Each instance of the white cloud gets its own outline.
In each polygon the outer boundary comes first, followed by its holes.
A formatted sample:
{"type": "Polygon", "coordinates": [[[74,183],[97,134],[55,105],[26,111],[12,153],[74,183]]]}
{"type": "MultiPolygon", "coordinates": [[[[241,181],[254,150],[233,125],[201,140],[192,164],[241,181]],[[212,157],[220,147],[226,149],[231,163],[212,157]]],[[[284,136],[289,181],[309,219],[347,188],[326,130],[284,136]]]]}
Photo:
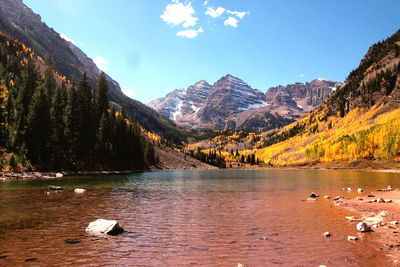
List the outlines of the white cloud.
{"type": "Polygon", "coordinates": [[[225,8],[221,7],[219,7],[215,9],[214,9],[210,7],[208,7],[206,12],[205,13],[205,14],[210,16],[214,18],[216,18],[220,16],[225,12],[225,8]]]}
{"type": "Polygon", "coordinates": [[[207,6],[207,5],[209,1],[207,0],[203,2],[205,3],[202,5],[206,6],[207,6]]]}
{"type": "Polygon", "coordinates": [[[243,19],[243,17],[247,14],[249,14],[249,12],[241,11],[243,12],[235,11],[227,10],[227,14],[228,13],[232,15],[234,15],[241,19],[243,19]]]}
{"type": "Polygon", "coordinates": [[[224,25],[226,26],[230,26],[235,28],[238,27],[238,21],[237,19],[233,17],[230,17],[224,21],[224,25]]]}
{"type": "Polygon", "coordinates": [[[160,16],[163,21],[174,26],[180,25],[181,23],[184,28],[195,26],[197,22],[198,18],[194,17],[195,11],[191,5],[191,2],[189,2],[185,5],[177,0],[173,0],[172,3],[167,5],[163,14],[160,16]]]}
{"type": "Polygon", "coordinates": [[[75,41],[67,36],[68,35],[62,34],[60,34],[60,37],[65,40],[72,43],[73,44],[75,44],[75,41]]]}
{"type": "Polygon", "coordinates": [[[108,62],[108,61],[104,58],[100,56],[96,56],[98,57],[93,58],[93,60],[96,65],[100,70],[104,71],[108,71],[108,66],[107,68],[108,62]]]}
{"type": "Polygon", "coordinates": [[[190,29],[192,30],[184,30],[177,32],[176,36],[181,37],[185,37],[190,39],[194,38],[198,36],[198,33],[201,33],[205,31],[200,27],[198,30],[190,29]]]}

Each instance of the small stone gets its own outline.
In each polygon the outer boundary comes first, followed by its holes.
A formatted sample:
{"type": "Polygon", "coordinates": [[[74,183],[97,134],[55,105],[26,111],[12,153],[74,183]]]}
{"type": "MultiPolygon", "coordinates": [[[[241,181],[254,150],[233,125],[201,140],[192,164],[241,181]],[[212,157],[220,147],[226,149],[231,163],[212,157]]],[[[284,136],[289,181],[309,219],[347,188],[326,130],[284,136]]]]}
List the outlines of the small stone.
{"type": "Polygon", "coordinates": [[[386,190],[388,191],[392,191],[392,187],[389,185],[388,185],[386,190]]]}
{"type": "Polygon", "coordinates": [[[62,178],[64,176],[63,173],[58,173],[60,172],[56,173],[55,177],[58,178],[62,178]]]}
{"type": "Polygon", "coordinates": [[[360,197],[355,198],[360,201],[362,201],[364,199],[360,197]]]}
{"type": "Polygon", "coordinates": [[[389,215],[387,211],[382,211],[378,214],[382,217],[385,217],[389,215]]]}
{"type": "Polygon", "coordinates": [[[320,196],[316,193],[312,192],[310,195],[311,198],[316,198],[320,196]]]}
{"type": "Polygon", "coordinates": [[[390,222],[392,225],[396,225],[400,223],[397,221],[392,221],[390,222]]]}
{"type": "Polygon", "coordinates": [[[348,186],[347,191],[351,191],[353,190],[349,187],[348,186]]]}
{"type": "Polygon", "coordinates": [[[381,192],[383,190],[381,189],[377,189],[378,192],[381,192]]]}
{"type": "Polygon", "coordinates": [[[337,196],[332,199],[335,201],[336,201],[345,197],[341,196],[337,196]]]}
{"type": "Polygon", "coordinates": [[[363,189],[359,188],[357,190],[358,193],[362,193],[363,191],[363,189]]]}
{"type": "Polygon", "coordinates": [[[317,267],[328,267],[325,265],[320,265],[317,267]]]}
{"type": "Polygon", "coordinates": [[[307,198],[307,201],[317,201],[317,198],[313,198],[309,197],[311,198],[307,198]]]}
{"type": "Polygon", "coordinates": [[[75,190],[74,188],[74,193],[81,194],[85,193],[87,191],[85,189],[77,188],[75,190]]]}
{"type": "Polygon", "coordinates": [[[367,198],[368,197],[374,197],[376,196],[372,194],[368,194],[367,198]]]}
{"type": "Polygon", "coordinates": [[[359,240],[358,239],[358,237],[354,236],[348,236],[348,240],[351,241],[359,240]]]}
{"type": "Polygon", "coordinates": [[[329,232],[325,232],[324,231],[323,236],[328,237],[332,236],[331,235],[329,232]]]}
{"type": "Polygon", "coordinates": [[[52,185],[48,187],[48,190],[56,191],[60,191],[64,189],[60,186],[56,186],[52,185]]]}
{"type": "Polygon", "coordinates": [[[346,216],[345,219],[351,222],[356,221],[360,221],[360,219],[358,217],[354,216],[346,216]]]}
{"type": "Polygon", "coordinates": [[[383,198],[378,198],[377,197],[376,202],[380,203],[384,203],[385,202],[383,198]]]}
{"type": "Polygon", "coordinates": [[[359,223],[358,223],[356,227],[357,231],[362,232],[367,232],[371,230],[371,229],[365,222],[361,222],[359,223]]]}
{"type": "Polygon", "coordinates": [[[387,199],[383,201],[386,203],[390,203],[394,202],[390,199],[387,199]]]}
{"type": "Polygon", "coordinates": [[[324,196],[324,199],[330,199],[330,196],[324,196]]]}
{"type": "Polygon", "coordinates": [[[50,195],[50,192],[48,191],[45,192],[46,195],[50,195]]]}

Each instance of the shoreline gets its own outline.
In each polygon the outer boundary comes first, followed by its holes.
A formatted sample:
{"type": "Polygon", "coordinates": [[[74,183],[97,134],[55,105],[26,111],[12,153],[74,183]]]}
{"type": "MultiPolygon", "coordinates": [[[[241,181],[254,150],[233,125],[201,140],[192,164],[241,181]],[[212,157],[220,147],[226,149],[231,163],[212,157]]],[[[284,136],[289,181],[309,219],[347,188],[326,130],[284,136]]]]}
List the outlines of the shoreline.
{"type": "MultiPolygon", "coordinates": [[[[145,172],[170,171],[179,171],[202,170],[217,170],[218,168],[211,166],[211,168],[158,168],[152,167],[146,170],[115,170],[101,171],[97,170],[91,171],[69,171],[49,172],[33,171],[29,172],[21,171],[5,171],[0,172],[0,182],[4,181],[17,180],[40,179],[54,179],[72,176],[100,175],[127,174],[145,172]]],[[[367,172],[388,173],[396,173],[400,174],[400,169],[391,169],[357,168],[335,167],[331,168],[323,167],[319,168],[295,167],[270,167],[262,168],[258,167],[252,168],[245,168],[249,166],[244,166],[244,168],[233,168],[219,169],[221,170],[318,170],[322,171],[335,170],[363,171],[367,172]]]]}
{"type": "MultiPolygon", "coordinates": [[[[376,249],[385,253],[389,261],[392,262],[393,266],[400,266],[400,190],[377,189],[376,191],[359,193],[359,196],[355,198],[342,198],[333,202],[334,205],[347,211],[353,214],[353,218],[349,217],[343,218],[349,223],[354,224],[354,230],[356,233],[356,224],[360,222],[364,222],[371,227],[371,231],[375,232],[376,249]]],[[[358,232],[358,236],[361,240],[364,235],[368,235],[368,232],[362,233],[358,232]]]]}

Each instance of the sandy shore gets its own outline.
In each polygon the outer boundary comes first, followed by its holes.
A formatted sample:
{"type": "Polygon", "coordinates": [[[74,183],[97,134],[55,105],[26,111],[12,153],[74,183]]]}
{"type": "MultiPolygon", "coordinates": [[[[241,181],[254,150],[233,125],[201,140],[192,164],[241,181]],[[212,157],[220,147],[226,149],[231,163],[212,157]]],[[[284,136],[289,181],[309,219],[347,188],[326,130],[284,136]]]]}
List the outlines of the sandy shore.
{"type": "MultiPolygon", "coordinates": [[[[355,218],[351,219],[347,218],[348,223],[352,223],[356,229],[356,224],[362,221],[363,222],[367,223],[376,234],[376,241],[378,245],[377,249],[382,251],[386,254],[393,264],[393,266],[400,266],[400,192],[398,189],[390,191],[385,191],[367,192],[360,193],[360,196],[353,199],[348,199],[344,198],[334,201],[334,204],[341,207],[354,214],[355,218]]],[[[367,235],[370,233],[366,232],[359,235],[367,235]]]]}

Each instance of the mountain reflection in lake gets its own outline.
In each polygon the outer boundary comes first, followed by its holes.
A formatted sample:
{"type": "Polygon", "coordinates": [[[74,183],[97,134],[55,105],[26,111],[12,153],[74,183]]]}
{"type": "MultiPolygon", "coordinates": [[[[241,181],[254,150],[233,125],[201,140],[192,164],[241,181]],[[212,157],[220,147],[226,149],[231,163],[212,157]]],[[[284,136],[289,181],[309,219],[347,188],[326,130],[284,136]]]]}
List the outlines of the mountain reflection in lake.
{"type": "Polygon", "coordinates": [[[324,200],[323,195],[356,197],[357,191],[343,192],[341,187],[364,188],[365,193],[389,185],[397,188],[399,174],[363,172],[359,171],[311,171],[301,170],[269,171],[237,170],[216,170],[212,171],[187,171],[159,172],[124,175],[80,177],[67,177],[59,180],[43,181],[16,181],[0,183],[0,265],[18,265],[27,261],[33,264],[63,266],[69,264],[80,265],[181,266],[197,265],[202,266],[236,266],[240,263],[256,266],[280,265],[285,266],[316,266],[323,264],[330,266],[375,266],[385,264],[386,258],[373,246],[374,233],[363,234],[361,240],[354,242],[347,241],[347,235],[356,235],[355,225],[344,221],[349,213],[333,206],[331,200],[324,200]],[[88,223],[98,218],[115,219],[127,230],[120,236],[93,237],[84,234],[88,223]],[[65,190],[60,193],[45,194],[48,185],[61,185],[65,190]],[[316,203],[303,201],[313,190],[322,196],[316,203]],[[85,194],[77,195],[72,192],[76,187],[88,189],[85,194]],[[328,231],[333,235],[329,238],[323,237],[322,233],[328,231]],[[81,242],[70,244],[65,239],[79,240],[81,242]]]}

